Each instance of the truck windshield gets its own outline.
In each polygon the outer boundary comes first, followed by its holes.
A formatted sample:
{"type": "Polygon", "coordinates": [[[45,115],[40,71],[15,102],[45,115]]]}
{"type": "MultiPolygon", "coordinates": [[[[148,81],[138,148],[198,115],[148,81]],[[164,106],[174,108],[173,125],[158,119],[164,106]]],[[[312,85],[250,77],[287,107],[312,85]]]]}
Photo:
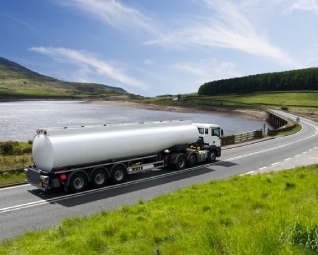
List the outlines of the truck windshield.
{"type": "Polygon", "coordinates": [[[217,136],[220,137],[220,129],[212,129],[211,135],[213,136],[217,136]]]}

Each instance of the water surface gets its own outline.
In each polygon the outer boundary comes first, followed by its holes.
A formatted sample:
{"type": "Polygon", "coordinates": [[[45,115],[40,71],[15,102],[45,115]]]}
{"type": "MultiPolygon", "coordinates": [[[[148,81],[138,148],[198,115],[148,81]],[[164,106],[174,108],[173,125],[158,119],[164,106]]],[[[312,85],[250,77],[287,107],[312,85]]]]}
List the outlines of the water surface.
{"type": "Polygon", "coordinates": [[[108,105],[87,104],[80,101],[21,101],[17,102],[8,102],[0,103],[0,141],[12,140],[17,141],[26,141],[34,137],[36,129],[40,128],[93,125],[154,121],[173,120],[192,120],[192,122],[198,122],[219,124],[223,128],[226,135],[245,132],[262,129],[265,126],[263,121],[249,119],[238,117],[226,116],[215,114],[185,113],[160,111],[149,110],[137,108],[108,105]]]}

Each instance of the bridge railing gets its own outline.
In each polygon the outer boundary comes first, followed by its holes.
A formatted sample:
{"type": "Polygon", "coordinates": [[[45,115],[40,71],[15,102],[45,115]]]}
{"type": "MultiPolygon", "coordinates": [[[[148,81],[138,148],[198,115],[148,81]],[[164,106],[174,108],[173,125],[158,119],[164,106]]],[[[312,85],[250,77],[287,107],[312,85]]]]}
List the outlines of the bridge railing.
{"type": "Polygon", "coordinates": [[[270,136],[276,136],[279,132],[283,131],[287,131],[292,130],[297,123],[299,123],[299,118],[298,116],[295,120],[288,118],[283,117],[269,110],[267,110],[267,120],[265,121],[269,122],[272,126],[276,127],[276,129],[269,129],[267,130],[267,134],[270,136]]]}
{"type": "Polygon", "coordinates": [[[256,131],[251,131],[243,133],[231,135],[229,136],[225,136],[221,138],[222,142],[222,146],[234,144],[246,141],[251,140],[263,138],[263,131],[261,130],[254,130],[256,131]]]}

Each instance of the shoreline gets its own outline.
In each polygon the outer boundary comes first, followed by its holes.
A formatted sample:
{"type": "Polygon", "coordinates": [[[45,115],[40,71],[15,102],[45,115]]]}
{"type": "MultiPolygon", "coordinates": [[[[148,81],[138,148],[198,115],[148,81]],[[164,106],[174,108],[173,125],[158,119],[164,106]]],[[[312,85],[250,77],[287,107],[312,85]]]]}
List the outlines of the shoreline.
{"type": "Polygon", "coordinates": [[[85,101],[85,103],[90,104],[109,105],[125,107],[130,107],[158,111],[162,111],[186,113],[214,114],[227,116],[247,118],[250,119],[265,121],[266,117],[266,111],[254,109],[245,110],[241,109],[232,110],[216,108],[210,109],[212,110],[177,106],[163,106],[152,104],[144,104],[127,101],[110,101],[93,100],[89,101],[85,101]]]}

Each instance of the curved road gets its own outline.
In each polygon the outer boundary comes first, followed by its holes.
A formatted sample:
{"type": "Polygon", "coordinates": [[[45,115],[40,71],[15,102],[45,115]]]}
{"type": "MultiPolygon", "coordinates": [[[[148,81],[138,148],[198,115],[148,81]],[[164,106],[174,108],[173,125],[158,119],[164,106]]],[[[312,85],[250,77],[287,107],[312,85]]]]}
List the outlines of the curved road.
{"type": "MultiPolygon", "coordinates": [[[[296,134],[290,136],[268,140],[239,147],[223,149],[221,159],[212,164],[207,164],[180,171],[174,171],[164,170],[131,175],[125,184],[111,185],[95,190],[91,189],[79,194],[66,194],[61,190],[43,192],[30,185],[25,185],[0,189],[0,241],[22,234],[27,230],[39,229],[54,226],[67,217],[89,215],[103,210],[109,210],[117,208],[125,204],[134,204],[140,200],[149,200],[156,196],[168,193],[181,188],[215,179],[223,179],[235,175],[241,175],[266,171],[276,167],[276,169],[290,168],[294,166],[291,162],[299,163],[302,158],[307,159],[304,164],[318,163],[318,124],[309,120],[301,119],[302,130],[296,134]],[[312,159],[307,155],[313,155],[312,159]]],[[[279,112],[280,114],[295,119],[296,117],[287,113],[279,112]]]]}

